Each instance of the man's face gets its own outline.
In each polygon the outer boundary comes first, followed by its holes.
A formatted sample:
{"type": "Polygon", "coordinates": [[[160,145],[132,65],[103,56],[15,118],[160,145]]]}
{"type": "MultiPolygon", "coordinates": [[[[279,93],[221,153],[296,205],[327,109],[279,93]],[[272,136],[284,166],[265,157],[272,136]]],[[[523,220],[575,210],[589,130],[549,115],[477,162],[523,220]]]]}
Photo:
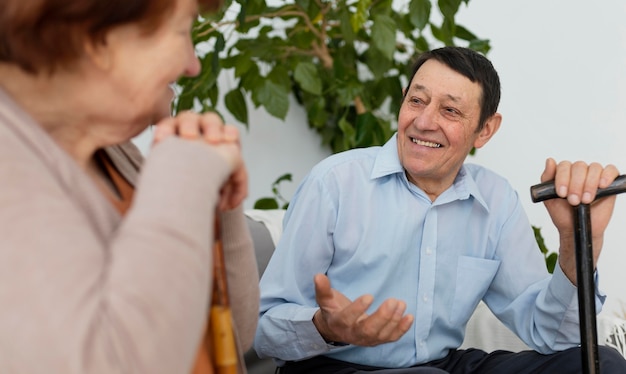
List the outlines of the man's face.
{"type": "Polygon", "coordinates": [[[473,147],[480,148],[487,142],[500,125],[500,114],[492,116],[483,130],[476,132],[480,115],[482,90],[479,84],[471,82],[468,78],[435,60],[428,60],[418,70],[411,82],[399,112],[398,121],[398,151],[400,160],[407,174],[408,179],[427,193],[433,201],[452,184],[467,155],[473,147]]]}

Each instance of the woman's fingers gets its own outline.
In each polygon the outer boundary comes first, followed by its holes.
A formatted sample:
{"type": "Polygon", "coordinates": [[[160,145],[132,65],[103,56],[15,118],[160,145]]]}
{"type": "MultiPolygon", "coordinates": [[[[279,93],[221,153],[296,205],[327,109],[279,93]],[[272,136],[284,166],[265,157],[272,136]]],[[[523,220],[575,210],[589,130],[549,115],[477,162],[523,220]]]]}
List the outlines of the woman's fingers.
{"type": "Polygon", "coordinates": [[[170,136],[178,136],[184,139],[191,140],[203,140],[210,144],[217,144],[227,142],[234,142],[239,144],[239,131],[235,126],[229,125],[225,125],[222,119],[218,114],[211,112],[200,114],[188,111],[181,113],[174,117],[167,118],[159,122],[155,127],[154,143],[157,143],[170,136]]]}

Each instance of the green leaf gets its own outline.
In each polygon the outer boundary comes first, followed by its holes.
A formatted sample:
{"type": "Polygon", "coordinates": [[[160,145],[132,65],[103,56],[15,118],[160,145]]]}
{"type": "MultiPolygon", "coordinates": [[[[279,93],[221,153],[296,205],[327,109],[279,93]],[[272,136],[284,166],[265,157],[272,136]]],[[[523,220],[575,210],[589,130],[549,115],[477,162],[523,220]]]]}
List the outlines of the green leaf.
{"type": "Polygon", "coordinates": [[[455,29],[456,25],[455,25],[453,20],[451,21],[447,18],[445,18],[442,25],[438,28],[431,23],[431,29],[433,36],[444,43],[446,45],[454,45],[453,38],[455,34],[455,29]]]}
{"type": "Polygon", "coordinates": [[[382,135],[379,128],[377,118],[370,112],[368,112],[357,116],[356,126],[356,130],[355,147],[365,147],[373,145],[380,145],[381,143],[382,135]]]}
{"type": "Polygon", "coordinates": [[[347,7],[341,7],[338,11],[339,29],[340,27],[342,38],[347,44],[352,45],[355,39],[355,31],[353,28],[351,21],[351,14],[347,7]]]}
{"type": "Polygon", "coordinates": [[[174,114],[179,113],[183,111],[191,109],[193,107],[193,103],[195,98],[195,96],[184,91],[178,97],[173,112],[174,114]]]}
{"type": "Polygon", "coordinates": [[[263,13],[267,8],[266,2],[263,0],[246,0],[239,3],[242,5],[242,10],[246,9],[245,10],[245,12],[246,16],[259,15],[263,13]]]}
{"type": "Polygon", "coordinates": [[[351,77],[350,81],[342,82],[338,82],[338,85],[336,89],[337,99],[339,104],[345,106],[349,106],[353,104],[355,97],[359,96],[363,88],[363,84],[356,79],[356,77],[351,77]]]}
{"type": "Polygon", "coordinates": [[[258,103],[264,107],[269,114],[284,121],[289,108],[288,94],[285,90],[285,87],[276,84],[269,80],[265,80],[259,88],[253,91],[253,97],[256,97],[258,103]]]}
{"type": "Polygon", "coordinates": [[[259,209],[263,210],[278,209],[279,206],[277,201],[273,198],[259,198],[255,203],[253,207],[253,209],[259,209]]]}
{"type": "Polygon", "coordinates": [[[372,27],[372,43],[378,50],[382,52],[383,56],[392,61],[393,53],[396,48],[396,24],[390,16],[378,15],[373,18],[374,23],[372,27]]]}
{"type": "Polygon", "coordinates": [[[369,11],[370,15],[374,14],[381,15],[385,15],[389,16],[395,13],[393,6],[395,2],[394,0],[377,0],[370,5],[369,11]]]}
{"type": "Polygon", "coordinates": [[[314,128],[322,128],[327,123],[328,119],[328,113],[325,109],[325,100],[323,96],[320,96],[310,104],[307,111],[307,118],[310,125],[314,128]]]}
{"type": "Polygon", "coordinates": [[[411,24],[416,27],[420,31],[424,29],[428,22],[430,18],[431,7],[432,7],[430,0],[411,0],[409,6],[409,12],[411,24]]]}
{"type": "Polygon", "coordinates": [[[558,254],[554,252],[547,256],[546,260],[546,264],[548,271],[548,272],[552,274],[557,263],[558,258],[558,254]]]}
{"type": "Polygon", "coordinates": [[[300,85],[302,89],[312,94],[317,95],[321,95],[322,91],[322,83],[318,75],[316,67],[313,63],[309,62],[303,62],[298,64],[295,70],[294,74],[294,78],[296,82],[300,85]]]}
{"type": "Polygon", "coordinates": [[[540,250],[544,255],[548,253],[548,251],[541,233],[541,229],[540,228],[536,226],[532,226],[533,231],[535,238],[540,250]]]}
{"type": "Polygon", "coordinates": [[[354,137],[356,132],[354,128],[351,123],[347,120],[345,116],[342,116],[338,123],[338,125],[340,129],[344,134],[347,138],[352,138],[354,137]]]}
{"type": "Polygon", "coordinates": [[[393,64],[391,60],[386,58],[380,53],[376,50],[370,48],[364,53],[364,57],[365,63],[372,73],[376,79],[381,78],[392,68],[393,64]]]}
{"type": "Polygon", "coordinates": [[[260,106],[261,104],[257,99],[255,92],[259,91],[265,83],[265,78],[261,76],[259,69],[257,65],[252,65],[247,72],[241,76],[239,84],[244,90],[252,93],[252,98],[253,102],[256,107],[260,106]]]}
{"type": "Polygon", "coordinates": [[[456,25],[456,30],[455,35],[456,37],[467,41],[471,41],[478,38],[475,35],[464,27],[460,25],[456,25]]]}
{"type": "Polygon", "coordinates": [[[245,98],[243,94],[240,89],[236,88],[226,94],[224,99],[226,107],[233,116],[240,122],[244,124],[248,127],[248,113],[245,98]]]}
{"type": "Polygon", "coordinates": [[[273,198],[266,197],[260,199],[255,202],[254,207],[256,209],[278,209],[281,201],[283,201],[282,209],[287,209],[289,202],[284,199],[279,190],[279,184],[285,181],[292,181],[292,176],[289,172],[281,176],[274,181],[272,185],[272,192],[274,196],[273,198]]]}
{"type": "Polygon", "coordinates": [[[438,0],[438,5],[444,17],[449,20],[454,20],[456,13],[457,13],[461,3],[461,0],[438,0]]]}
{"type": "Polygon", "coordinates": [[[430,46],[428,42],[424,37],[420,36],[420,37],[416,39],[415,43],[415,47],[417,52],[424,52],[430,50],[430,46]]]}
{"type": "Polygon", "coordinates": [[[534,226],[532,226],[533,232],[538,246],[542,254],[544,255],[548,272],[553,273],[553,271],[558,259],[558,254],[554,252],[551,253],[546,246],[544,239],[541,233],[541,228],[534,226]]]}
{"type": "Polygon", "coordinates": [[[346,81],[357,77],[358,61],[358,57],[355,50],[351,45],[336,49],[333,64],[333,80],[327,85],[336,86],[335,83],[346,81]]]}
{"type": "Polygon", "coordinates": [[[283,88],[284,92],[288,92],[292,84],[292,80],[290,74],[290,70],[283,64],[276,64],[267,76],[267,79],[274,83],[279,87],[283,88]]]}
{"type": "Polygon", "coordinates": [[[219,33],[216,36],[216,41],[213,48],[213,53],[217,54],[216,55],[220,52],[224,50],[226,44],[225,41],[223,34],[219,33]]]}
{"type": "Polygon", "coordinates": [[[282,175],[275,180],[272,185],[273,190],[277,188],[279,184],[285,181],[287,181],[291,182],[292,180],[292,174],[290,173],[286,173],[282,175]]]}
{"type": "Polygon", "coordinates": [[[390,98],[388,113],[397,113],[402,100],[402,88],[399,76],[390,76],[379,80],[366,83],[365,89],[363,91],[364,98],[370,103],[370,107],[374,110],[380,107],[390,98]]]}
{"type": "Polygon", "coordinates": [[[210,32],[213,28],[213,23],[205,19],[201,19],[201,17],[197,17],[194,23],[192,30],[192,37],[196,45],[201,42],[209,40],[217,31],[210,32]]]}
{"type": "Polygon", "coordinates": [[[295,3],[297,6],[306,11],[307,15],[312,19],[314,19],[319,13],[319,7],[316,1],[308,0],[296,0],[295,3]]]}
{"type": "Polygon", "coordinates": [[[205,103],[209,100],[211,104],[207,106],[214,107],[217,105],[219,93],[219,90],[217,85],[211,85],[205,92],[204,97],[202,96],[197,97],[201,100],[202,105],[208,105],[205,103]]]}
{"type": "Polygon", "coordinates": [[[237,55],[237,58],[233,59],[235,72],[235,77],[241,77],[251,69],[253,65],[255,66],[254,62],[249,56],[244,53],[244,54],[237,55]]]}
{"type": "Polygon", "coordinates": [[[490,41],[486,39],[476,39],[471,41],[468,47],[473,49],[484,54],[487,54],[491,48],[490,43],[490,41]]]}
{"type": "Polygon", "coordinates": [[[368,11],[371,4],[373,0],[358,0],[356,5],[356,9],[355,13],[351,16],[351,25],[354,32],[356,32],[361,29],[362,29],[364,25],[368,18],[368,11]]]}

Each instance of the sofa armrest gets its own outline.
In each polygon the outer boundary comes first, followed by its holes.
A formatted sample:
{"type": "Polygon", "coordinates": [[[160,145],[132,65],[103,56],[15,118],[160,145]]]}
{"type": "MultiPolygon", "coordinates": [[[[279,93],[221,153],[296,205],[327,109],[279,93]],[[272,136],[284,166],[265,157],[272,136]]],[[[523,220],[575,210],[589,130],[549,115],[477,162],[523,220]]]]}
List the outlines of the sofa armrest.
{"type": "Polygon", "coordinates": [[[255,251],[259,275],[261,277],[271,257],[275,247],[270,234],[264,223],[256,221],[249,217],[246,218],[252,238],[255,251]]]}

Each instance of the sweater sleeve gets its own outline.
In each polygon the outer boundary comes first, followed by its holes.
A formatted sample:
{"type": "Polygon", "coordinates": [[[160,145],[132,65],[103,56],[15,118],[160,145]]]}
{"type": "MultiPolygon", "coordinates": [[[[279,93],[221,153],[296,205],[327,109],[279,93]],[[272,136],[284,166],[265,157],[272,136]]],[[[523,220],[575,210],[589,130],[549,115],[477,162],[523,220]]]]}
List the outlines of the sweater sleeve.
{"type": "Polygon", "coordinates": [[[223,247],[224,248],[229,290],[234,323],[241,349],[245,351],[251,347],[257,325],[259,308],[259,301],[258,272],[252,239],[244,216],[242,206],[221,214],[223,247]]]}

